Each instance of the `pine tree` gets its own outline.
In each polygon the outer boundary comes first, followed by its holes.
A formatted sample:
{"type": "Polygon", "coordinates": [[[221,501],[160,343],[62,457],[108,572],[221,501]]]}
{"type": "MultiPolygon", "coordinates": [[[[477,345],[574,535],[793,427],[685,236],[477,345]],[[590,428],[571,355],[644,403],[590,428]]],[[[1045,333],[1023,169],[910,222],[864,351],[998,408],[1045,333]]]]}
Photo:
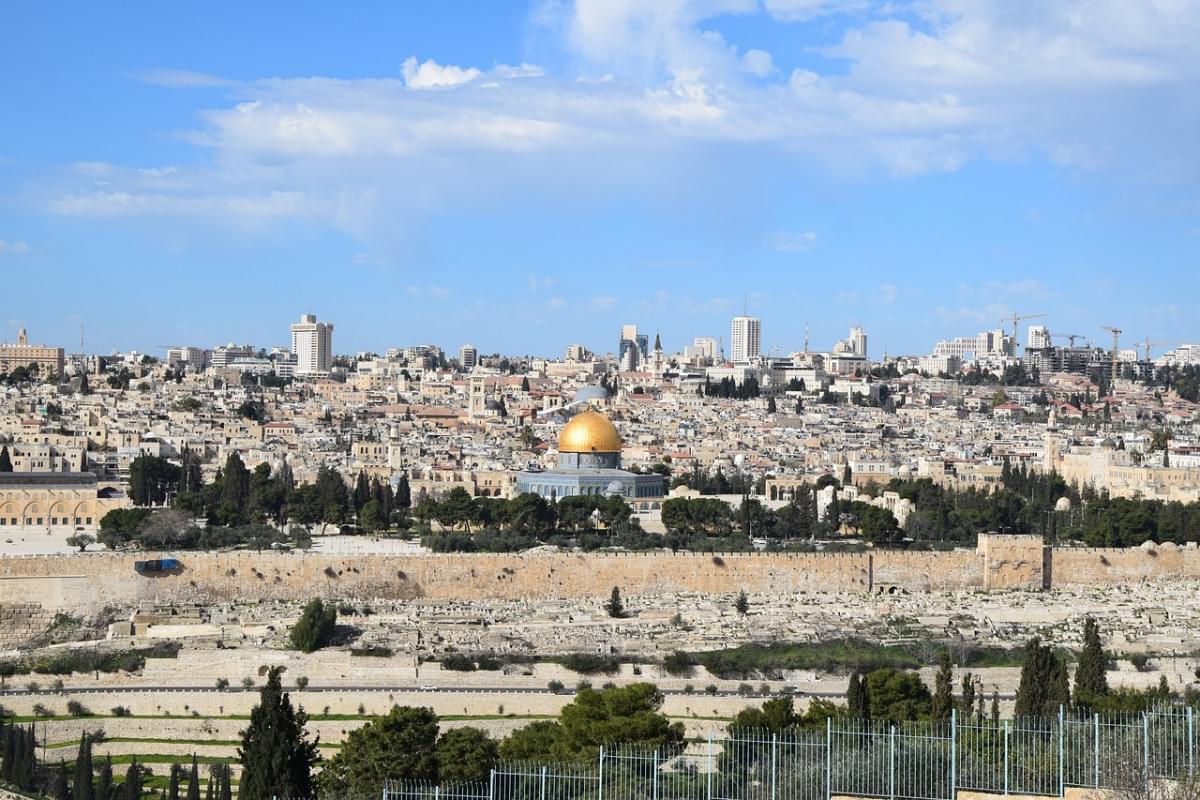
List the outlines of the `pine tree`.
{"type": "Polygon", "coordinates": [[[293,709],[289,695],[281,690],[280,669],[274,668],[268,672],[267,681],[261,691],[259,704],[252,710],[248,727],[242,732],[238,755],[242,768],[238,800],[267,800],[274,797],[301,798],[312,796],[313,788],[311,770],[319,757],[317,740],[309,741],[305,727],[307,717],[302,708],[293,709]]]}
{"type": "Polygon", "coordinates": [[[952,688],[953,674],[951,660],[948,652],[943,651],[939,659],[939,666],[935,679],[935,691],[932,700],[931,719],[935,721],[950,720],[954,703],[952,688]]]}
{"type": "Polygon", "coordinates": [[[1083,646],[1078,658],[1075,675],[1075,695],[1077,702],[1086,705],[1092,703],[1108,694],[1108,687],[1106,675],[1106,659],[1100,638],[1098,625],[1093,618],[1087,617],[1084,623],[1083,646]]]}
{"type": "Polygon", "coordinates": [[[397,488],[394,503],[397,508],[407,509],[411,507],[411,491],[407,475],[406,473],[401,475],[397,488]]]}
{"type": "Polygon", "coordinates": [[[90,737],[85,733],[81,737],[74,773],[74,800],[95,800],[93,782],[94,777],[92,751],[92,743],[90,737]]]}
{"type": "Polygon", "coordinates": [[[740,614],[745,615],[748,611],[750,606],[748,598],[745,591],[741,591],[738,596],[735,602],[735,610],[740,614]]]}

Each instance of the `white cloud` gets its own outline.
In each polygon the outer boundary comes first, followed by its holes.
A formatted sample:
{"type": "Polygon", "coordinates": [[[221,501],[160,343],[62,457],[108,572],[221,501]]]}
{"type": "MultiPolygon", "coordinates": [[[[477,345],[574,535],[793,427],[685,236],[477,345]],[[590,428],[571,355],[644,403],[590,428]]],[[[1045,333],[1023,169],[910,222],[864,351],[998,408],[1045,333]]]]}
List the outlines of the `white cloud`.
{"type": "Polygon", "coordinates": [[[813,231],[797,232],[778,231],[770,235],[767,240],[768,249],[778,252],[801,252],[812,248],[817,240],[817,235],[813,231]]]}
{"type": "Polygon", "coordinates": [[[160,69],[137,73],[136,77],[144,83],[170,88],[225,88],[237,85],[236,81],[209,74],[185,70],[160,69]]]}
{"type": "MultiPolygon", "coordinates": [[[[700,174],[717,175],[735,192],[747,171],[724,147],[750,145],[756,165],[798,163],[836,172],[879,171],[901,176],[956,170],[979,158],[1022,160],[1038,155],[1081,170],[1108,171],[1126,180],[1184,183],[1200,178],[1200,159],[1193,146],[1200,109],[1193,87],[1200,76],[1200,7],[1192,3],[1052,0],[1015,5],[1003,0],[927,0],[901,8],[855,0],[763,0],[671,0],[582,0],[536,5],[533,22],[561,47],[565,68],[550,76],[533,63],[480,68],[406,59],[398,79],[273,78],[235,83],[196,73],[160,71],[140,76],[163,86],[227,88],[228,99],[198,113],[201,125],[183,136],[210,157],[136,168],[86,162],[37,188],[42,204],[56,213],[107,217],[158,214],[203,216],[242,225],[278,219],[324,220],[360,236],[387,238],[404,232],[428,213],[479,205],[506,207],[514,197],[601,198],[609,191],[667,192],[700,174]],[[839,61],[837,70],[779,73],[768,50],[733,46],[714,30],[716,17],[765,13],[777,26],[843,13],[822,53],[839,61]]],[[[767,247],[791,253],[815,246],[815,234],[801,231],[768,236],[767,247]]]]}
{"type": "Polygon", "coordinates": [[[436,89],[453,87],[470,82],[480,75],[481,71],[475,68],[466,68],[450,65],[440,65],[432,59],[419,63],[415,57],[409,56],[402,65],[402,72],[406,85],[411,89],[436,89]]]}
{"type": "Polygon", "coordinates": [[[593,309],[597,311],[609,311],[616,307],[618,303],[618,299],[610,296],[596,296],[591,299],[590,304],[593,309]]]}
{"type": "Polygon", "coordinates": [[[17,240],[10,242],[4,240],[0,240],[0,254],[10,253],[16,255],[23,255],[28,253],[30,249],[27,243],[23,240],[17,240]]]}

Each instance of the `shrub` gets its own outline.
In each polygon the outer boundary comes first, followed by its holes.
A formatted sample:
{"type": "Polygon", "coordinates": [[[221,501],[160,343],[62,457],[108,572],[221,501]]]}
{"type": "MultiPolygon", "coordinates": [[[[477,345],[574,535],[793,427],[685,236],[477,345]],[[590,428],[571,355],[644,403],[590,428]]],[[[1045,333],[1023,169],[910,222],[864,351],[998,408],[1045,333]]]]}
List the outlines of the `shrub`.
{"type": "Polygon", "coordinates": [[[1149,664],[1149,656],[1144,653],[1134,653],[1127,656],[1130,662],[1138,672],[1142,672],[1147,671],[1149,664]]]}
{"type": "Polygon", "coordinates": [[[463,654],[452,653],[442,656],[441,663],[442,669],[446,670],[470,672],[476,670],[476,665],[473,659],[463,654]]]}
{"type": "Polygon", "coordinates": [[[126,717],[131,716],[131,712],[129,708],[124,706],[116,706],[111,709],[112,716],[117,717],[126,717]]]}
{"type": "Polygon", "coordinates": [[[547,685],[549,690],[554,693],[558,693],[562,692],[564,688],[564,684],[560,681],[556,680],[550,680],[547,685]]]}
{"type": "Polygon", "coordinates": [[[241,685],[244,689],[248,690],[254,687],[255,683],[254,679],[248,676],[242,679],[241,685]]]}
{"type": "Polygon", "coordinates": [[[54,716],[53,712],[41,703],[37,703],[32,708],[32,714],[36,717],[47,717],[54,716]]]}
{"type": "Polygon", "coordinates": [[[289,638],[292,648],[309,654],[327,645],[332,638],[336,624],[337,610],[332,604],[326,605],[318,598],[314,598],[305,607],[299,619],[290,631],[289,638]]]}
{"type": "Polygon", "coordinates": [[[667,673],[673,676],[680,677],[690,677],[694,672],[695,661],[691,655],[683,651],[677,650],[663,658],[663,666],[667,673]]]}
{"type": "Polygon", "coordinates": [[[87,716],[92,713],[78,700],[71,700],[67,702],[67,711],[72,716],[87,716]]]}
{"type": "Polygon", "coordinates": [[[710,684],[705,687],[705,692],[710,695],[714,695],[718,693],[718,688],[715,684],[710,684]]]}
{"type": "Polygon", "coordinates": [[[753,693],[753,688],[751,684],[747,683],[740,683],[737,688],[738,694],[742,696],[747,696],[753,693]]]}
{"type": "Polygon", "coordinates": [[[230,682],[227,678],[222,677],[217,679],[215,685],[217,690],[224,690],[229,688],[230,682]]]}
{"type": "Polygon", "coordinates": [[[582,653],[574,653],[563,657],[559,662],[567,669],[580,674],[602,674],[611,675],[619,670],[619,662],[616,657],[596,654],[582,653]]]}
{"type": "Polygon", "coordinates": [[[367,657],[391,657],[395,652],[389,647],[378,645],[365,647],[357,648],[352,648],[350,652],[352,656],[367,657]]]}
{"type": "Polygon", "coordinates": [[[302,691],[306,689],[309,684],[309,677],[301,675],[297,677],[295,681],[297,688],[302,691]]]}

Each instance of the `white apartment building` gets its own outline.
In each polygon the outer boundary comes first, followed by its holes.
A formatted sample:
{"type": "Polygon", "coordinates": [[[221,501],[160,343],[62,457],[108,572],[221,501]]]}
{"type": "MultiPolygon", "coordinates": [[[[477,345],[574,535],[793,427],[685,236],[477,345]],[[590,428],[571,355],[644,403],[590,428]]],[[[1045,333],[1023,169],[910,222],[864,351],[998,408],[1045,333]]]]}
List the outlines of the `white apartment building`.
{"type": "Polygon", "coordinates": [[[1173,350],[1163,353],[1156,361],[1156,366],[1167,366],[1200,365],[1200,344],[1182,344],[1173,350]]]}
{"type": "Polygon", "coordinates": [[[746,363],[759,357],[761,350],[761,321],[758,317],[740,316],[733,319],[731,329],[731,360],[735,363],[746,363]]]}
{"type": "Polygon", "coordinates": [[[462,370],[465,372],[472,370],[478,363],[478,351],[473,345],[465,344],[459,348],[459,362],[462,370]]]}
{"type": "Polygon", "coordinates": [[[296,376],[328,374],[332,365],[332,342],[333,324],[318,322],[314,314],[303,314],[298,323],[291,324],[291,351],[296,357],[296,376]]]}
{"type": "Polygon", "coordinates": [[[1045,349],[1052,347],[1052,339],[1050,331],[1047,326],[1041,325],[1031,325],[1028,329],[1026,349],[1045,349]]]}
{"type": "Polygon", "coordinates": [[[230,342],[230,344],[216,347],[211,351],[210,364],[214,369],[226,369],[236,360],[242,358],[252,358],[257,354],[254,347],[250,345],[239,346],[230,342]]]}
{"type": "Polygon", "coordinates": [[[1006,334],[1002,329],[981,332],[973,337],[958,337],[953,339],[938,341],[930,355],[937,357],[954,357],[964,362],[1015,356],[1015,344],[1011,336],[1006,334]]]}
{"type": "Polygon", "coordinates": [[[196,373],[203,372],[208,365],[210,353],[207,349],[196,347],[185,346],[168,348],[166,354],[166,362],[172,367],[186,367],[189,372],[196,373]]]}

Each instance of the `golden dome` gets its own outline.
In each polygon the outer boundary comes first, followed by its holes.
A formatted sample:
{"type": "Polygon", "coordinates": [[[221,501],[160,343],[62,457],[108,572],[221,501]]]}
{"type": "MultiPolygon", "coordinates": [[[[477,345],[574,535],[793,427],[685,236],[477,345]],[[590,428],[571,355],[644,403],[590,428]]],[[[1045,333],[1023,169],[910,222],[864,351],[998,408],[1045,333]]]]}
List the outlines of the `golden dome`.
{"type": "Polygon", "coordinates": [[[558,452],[582,453],[605,452],[620,452],[622,447],[621,438],[614,426],[605,416],[595,411],[588,410],[575,415],[561,430],[558,439],[558,452]]]}

